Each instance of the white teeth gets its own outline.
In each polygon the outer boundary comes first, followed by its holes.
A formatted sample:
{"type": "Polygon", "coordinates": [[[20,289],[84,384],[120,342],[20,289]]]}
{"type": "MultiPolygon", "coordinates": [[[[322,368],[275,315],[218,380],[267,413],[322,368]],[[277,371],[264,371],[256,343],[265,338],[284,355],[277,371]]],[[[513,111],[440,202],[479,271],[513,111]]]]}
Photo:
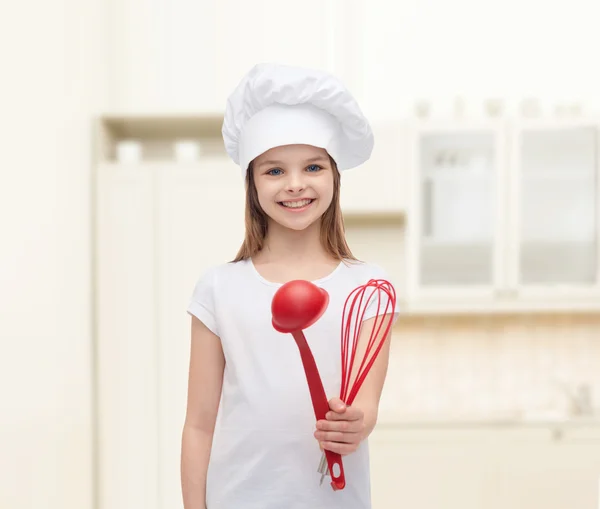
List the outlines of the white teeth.
{"type": "Polygon", "coordinates": [[[292,208],[300,208],[305,206],[311,203],[312,201],[311,199],[307,199],[305,200],[289,202],[281,202],[285,207],[292,208]]]}

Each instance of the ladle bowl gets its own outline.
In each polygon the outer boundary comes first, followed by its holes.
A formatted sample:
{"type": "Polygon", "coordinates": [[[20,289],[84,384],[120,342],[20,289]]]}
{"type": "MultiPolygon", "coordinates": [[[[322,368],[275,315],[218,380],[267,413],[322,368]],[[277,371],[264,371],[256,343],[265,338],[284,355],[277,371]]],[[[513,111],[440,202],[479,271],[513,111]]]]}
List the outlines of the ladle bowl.
{"type": "Polygon", "coordinates": [[[308,328],[316,322],[323,314],[327,308],[329,301],[329,294],[323,289],[308,281],[302,280],[294,280],[286,283],[279,288],[272,299],[272,323],[275,330],[284,333],[290,333],[308,328]]]}

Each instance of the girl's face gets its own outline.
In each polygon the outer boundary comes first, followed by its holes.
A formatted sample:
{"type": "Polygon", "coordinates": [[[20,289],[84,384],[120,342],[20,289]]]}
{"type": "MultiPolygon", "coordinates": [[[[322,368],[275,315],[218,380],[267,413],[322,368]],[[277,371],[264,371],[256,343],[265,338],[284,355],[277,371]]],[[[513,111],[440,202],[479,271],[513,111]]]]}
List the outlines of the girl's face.
{"type": "Polygon", "coordinates": [[[284,227],[295,230],[303,230],[318,220],[328,208],[332,200],[334,188],[333,171],[327,151],[310,145],[288,145],[273,148],[257,157],[253,164],[253,175],[260,206],[269,217],[284,227]]]}

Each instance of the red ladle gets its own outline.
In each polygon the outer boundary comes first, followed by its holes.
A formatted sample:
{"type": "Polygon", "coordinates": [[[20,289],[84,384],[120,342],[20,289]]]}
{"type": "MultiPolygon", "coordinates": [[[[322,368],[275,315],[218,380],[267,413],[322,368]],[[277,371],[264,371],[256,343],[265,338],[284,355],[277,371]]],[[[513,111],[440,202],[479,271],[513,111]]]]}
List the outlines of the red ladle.
{"type": "MultiPolygon", "coordinates": [[[[329,301],[329,296],[327,292],[308,281],[302,280],[295,280],[282,285],[275,294],[272,301],[272,323],[275,330],[284,333],[291,333],[294,338],[299,350],[308,384],[316,419],[325,421],[329,405],[318,369],[312,353],[304,335],[303,330],[314,324],[323,314],[327,308],[329,301]]],[[[345,480],[342,459],[340,454],[324,450],[332,480],[331,485],[334,490],[342,490],[345,486],[345,480]]]]}

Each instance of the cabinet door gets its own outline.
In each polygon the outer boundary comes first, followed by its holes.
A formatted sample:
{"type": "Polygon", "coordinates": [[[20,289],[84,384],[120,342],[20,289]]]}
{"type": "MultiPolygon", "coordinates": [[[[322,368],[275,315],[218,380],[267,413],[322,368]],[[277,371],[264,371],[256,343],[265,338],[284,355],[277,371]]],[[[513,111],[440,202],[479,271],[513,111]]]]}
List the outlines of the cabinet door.
{"type": "Polygon", "coordinates": [[[97,378],[99,398],[98,426],[100,439],[99,488],[100,509],[124,509],[134,507],[157,509],[182,507],[179,469],[182,427],[185,415],[190,341],[190,316],[185,312],[196,281],[209,267],[233,259],[242,241],[244,232],[244,184],[237,166],[224,157],[204,159],[200,164],[187,165],[152,163],[129,166],[116,164],[101,165],[98,171],[97,289],[98,293],[98,371],[97,378]]]}
{"type": "Polygon", "coordinates": [[[407,507],[414,509],[482,509],[562,509],[566,508],[597,509],[598,474],[600,467],[600,435],[597,427],[582,433],[566,430],[564,439],[555,441],[549,426],[453,426],[449,424],[423,428],[383,427],[376,429],[369,439],[371,465],[373,509],[393,509],[407,507]]]}
{"type": "Polygon", "coordinates": [[[117,77],[110,92],[109,109],[116,112],[131,111],[135,112],[192,111],[199,113],[213,113],[222,109],[225,104],[216,97],[219,89],[214,76],[221,64],[215,44],[216,34],[226,26],[216,23],[215,2],[193,2],[186,0],[174,0],[170,2],[148,2],[144,0],[123,0],[111,4],[110,15],[111,37],[110,74],[117,77]]]}
{"type": "Polygon", "coordinates": [[[492,491],[493,473],[493,463],[490,459],[490,449],[494,436],[477,429],[457,429],[439,427],[435,429],[419,428],[413,429],[392,426],[374,431],[369,439],[371,474],[372,509],[395,509],[400,508],[423,509],[478,509],[490,507],[489,496],[492,491]]]}
{"type": "Polygon", "coordinates": [[[407,227],[410,291],[414,298],[444,296],[461,297],[472,296],[492,298],[494,289],[501,285],[504,275],[501,255],[504,209],[504,182],[502,178],[505,146],[503,131],[499,126],[456,126],[445,128],[428,127],[415,129],[411,164],[410,205],[407,227]]]}
{"type": "MultiPolygon", "coordinates": [[[[305,0],[301,8],[295,3],[280,2],[275,0],[220,0],[216,2],[201,2],[189,0],[172,0],[168,2],[147,2],[143,0],[123,0],[112,5],[110,20],[113,52],[111,56],[112,74],[119,77],[112,92],[110,108],[115,111],[193,111],[197,113],[214,113],[224,110],[227,97],[245,73],[254,65],[261,62],[277,62],[335,69],[335,61],[342,57],[335,51],[347,49],[334,30],[344,6],[340,3],[332,8],[317,0],[305,0]]],[[[352,32],[343,32],[352,41],[352,32]]]]}
{"type": "Polygon", "coordinates": [[[580,509],[598,509],[598,472],[600,472],[600,430],[578,430],[567,425],[561,432],[562,438],[557,439],[549,429],[542,435],[543,427],[535,435],[533,430],[528,434],[518,430],[505,431],[494,454],[493,489],[487,506],[491,509],[562,509],[569,507],[580,509]]]}
{"type": "Polygon", "coordinates": [[[154,317],[157,330],[157,390],[159,434],[159,492],[161,509],[181,508],[180,465],[181,433],[185,417],[190,345],[190,318],[186,311],[196,281],[209,267],[224,263],[234,258],[242,242],[244,233],[244,183],[238,167],[223,157],[211,159],[190,166],[172,165],[159,167],[156,172],[156,199],[154,209],[156,223],[156,283],[154,317]]]}
{"type": "Polygon", "coordinates": [[[599,210],[600,185],[599,158],[600,138],[597,124],[581,124],[549,126],[543,124],[519,125],[514,131],[511,179],[511,223],[508,253],[510,260],[510,284],[523,296],[543,293],[548,296],[564,297],[579,295],[600,296],[600,261],[598,241],[600,237],[599,210]]]}
{"type": "Polygon", "coordinates": [[[127,166],[115,164],[103,164],[97,169],[96,303],[96,336],[98,412],[97,417],[99,455],[99,509],[127,509],[135,507],[158,509],[158,436],[156,387],[157,383],[156,333],[154,321],[156,285],[154,267],[154,179],[152,171],[143,165],[127,166]]]}

